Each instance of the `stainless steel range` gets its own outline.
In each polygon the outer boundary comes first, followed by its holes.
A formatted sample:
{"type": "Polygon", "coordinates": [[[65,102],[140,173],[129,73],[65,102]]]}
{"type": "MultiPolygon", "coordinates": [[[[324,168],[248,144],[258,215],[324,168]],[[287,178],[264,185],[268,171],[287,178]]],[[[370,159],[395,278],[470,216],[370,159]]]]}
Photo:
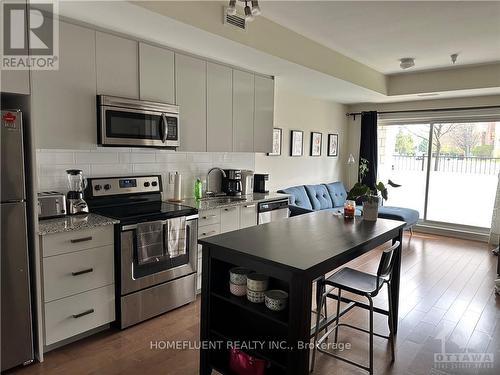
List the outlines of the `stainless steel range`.
{"type": "Polygon", "coordinates": [[[198,211],[191,207],[161,202],[162,183],[160,175],[106,178],[89,178],[85,196],[91,212],[116,219],[121,222],[115,226],[115,261],[117,304],[117,320],[120,328],[125,328],[183,305],[195,300],[197,256],[197,229],[198,211]]]}

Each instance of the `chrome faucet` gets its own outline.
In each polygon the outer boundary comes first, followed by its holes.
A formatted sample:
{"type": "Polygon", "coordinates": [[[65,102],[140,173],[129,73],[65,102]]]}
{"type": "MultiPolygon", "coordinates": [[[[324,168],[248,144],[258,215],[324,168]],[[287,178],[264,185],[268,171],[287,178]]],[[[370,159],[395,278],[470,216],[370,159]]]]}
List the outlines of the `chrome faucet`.
{"type": "Polygon", "coordinates": [[[221,172],[223,177],[225,178],[226,176],[226,174],[223,169],[222,169],[218,167],[214,167],[209,170],[206,177],[206,192],[205,194],[207,197],[216,195],[216,192],[210,191],[210,175],[212,171],[217,170],[221,172]]]}

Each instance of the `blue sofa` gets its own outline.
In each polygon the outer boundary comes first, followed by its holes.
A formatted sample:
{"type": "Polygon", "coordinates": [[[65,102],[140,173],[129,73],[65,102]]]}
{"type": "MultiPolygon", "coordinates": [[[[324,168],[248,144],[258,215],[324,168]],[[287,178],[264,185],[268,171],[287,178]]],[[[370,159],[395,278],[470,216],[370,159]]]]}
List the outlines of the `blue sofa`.
{"type": "MultiPolygon", "coordinates": [[[[290,206],[291,216],[294,216],[320,210],[326,210],[336,212],[343,212],[343,206],[347,196],[347,192],[342,182],[334,182],[326,184],[308,185],[303,185],[286,188],[278,191],[278,193],[290,194],[290,206]]],[[[406,225],[405,229],[411,229],[417,222],[419,218],[419,212],[415,210],[406,208],[386,206],[380,206],[378,217],[383,218],[405,221],[406,225]]],[[[362,207],[358,206],[356,210],[356,215],[362,215],[362,207]]]]}

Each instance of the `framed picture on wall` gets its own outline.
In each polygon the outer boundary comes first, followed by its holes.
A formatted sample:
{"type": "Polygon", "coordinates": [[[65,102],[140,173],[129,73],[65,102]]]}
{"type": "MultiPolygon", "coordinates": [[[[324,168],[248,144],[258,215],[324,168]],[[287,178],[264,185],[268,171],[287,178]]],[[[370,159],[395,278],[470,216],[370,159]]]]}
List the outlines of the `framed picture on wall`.
{"type": "Polygon", "coordinates": [[[266,154],[269,156],[277,156],[281,155],[282,134],[282,129],[280,128],[273,128],[273,135],[272,152],[266,154]]]}
{"type": "Polygon", "coordinates": [[[310,154],[310,156],[321,156],[322,148],[322,133],[316,132],[311,132],[310,154]]]}
{"type": "Polygon", "coordinates": [[[327,156],[332,157],[337,157],[338,155],[338,134],[328,134],[328,151],[327,156]]]}
{"type": "Polygon", "coordinates": [[[296,130],[292,130],[291,133],[291,156],[302,156],[303,154],[303,131],[296,130]]]}

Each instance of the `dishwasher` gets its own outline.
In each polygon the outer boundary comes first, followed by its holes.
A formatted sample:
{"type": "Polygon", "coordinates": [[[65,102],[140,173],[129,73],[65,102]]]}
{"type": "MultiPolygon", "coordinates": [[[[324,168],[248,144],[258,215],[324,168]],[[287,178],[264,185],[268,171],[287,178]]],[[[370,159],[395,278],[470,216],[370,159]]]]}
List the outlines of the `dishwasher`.
{"type": "Polygon", "coordinates": [[[271,201],[263,202],[258,204],[258,224],[263,224],[288,218],[290,214],[288,198],[271,201]]]}

